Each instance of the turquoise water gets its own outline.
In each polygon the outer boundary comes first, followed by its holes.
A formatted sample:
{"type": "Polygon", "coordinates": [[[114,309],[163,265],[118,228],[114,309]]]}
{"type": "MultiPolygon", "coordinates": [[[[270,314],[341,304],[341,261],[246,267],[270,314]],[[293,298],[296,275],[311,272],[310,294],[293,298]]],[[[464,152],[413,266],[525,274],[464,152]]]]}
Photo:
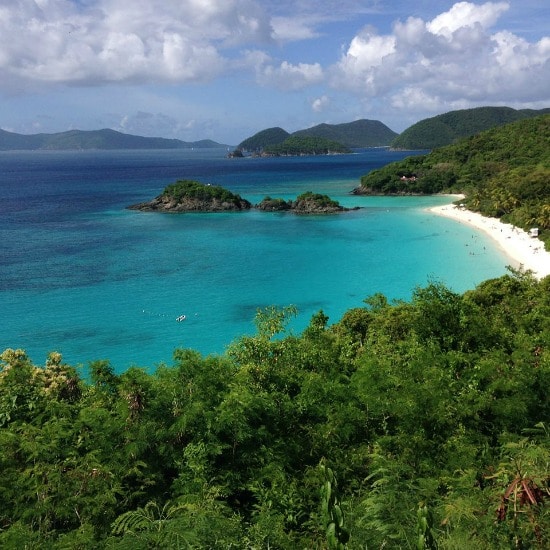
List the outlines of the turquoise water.
{"type": "Polygon", "coordinates": [[[426,207],[450,202],[450,197],[354,197],[348,192],[357,185],[361,174],[405,154],[369,149],[353,156],[294,159],[225,159],[219,151],[186,152],[0,153],[1,224],[0,303],[3,314],[0,348],[23,347],[37,364],[44,363],[48,351],[59,350],[70,364],[83,364],[96,359],[109,359],[118,372],[133,364],[150,368],[162,362],[170,363],[175,347],[194,348],[204,354],[220,353],[239,335],[253,332],[256,308],[272,305],[296,305],[300,314],[291,328],[299,332],[320,309],[335,323],[348,308],[361,306],[365,298],[379,291],[392,299],[408,299],[415,287],[437,279],[459,292],[505,272],[506,259],[487,237],[453,221],[428,213],[426,207]],[[226,186],[255,203],[267,195],[291,198],[306,190],[327,193],[347,206],[362,206],[359,210],[336,216],[298,216],[287,213],[260,213],[166,215],[125,210],[125,206],[153,197],[179,176],[226,186]]]}

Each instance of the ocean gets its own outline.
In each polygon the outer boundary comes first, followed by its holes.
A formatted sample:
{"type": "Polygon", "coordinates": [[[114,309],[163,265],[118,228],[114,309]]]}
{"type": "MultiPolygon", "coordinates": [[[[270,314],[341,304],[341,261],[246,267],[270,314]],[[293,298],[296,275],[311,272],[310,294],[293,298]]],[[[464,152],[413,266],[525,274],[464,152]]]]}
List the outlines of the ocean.
{"type": "Polygon", "coordinates": [[[49,351],[60,351],[67,363],[85,368],[91,360],[108,359],[118,373],[133,365],[152,370],[160,364],[171,364],[174,348],[191,348],[203,354],[220,354],[240,335],[254,333],[254,317],[258,307],[295,305],[299,312],[289,329],[298,334],[321,309],[333,324],[350,308],[363,306],[364,299],[380,291],[390,299],[409,299],[415,288],[437,280],[459,293],[506,272],[507,259],[488,237],[453,221],[427,212],[428,207],[451,202],[451,197],[362,197],[349,194],[366,172],[414,153],[372,148],[351,155],[308,157],[227,159],[224,149],[193,150],[41,152],[0,152],[0,306],[2,313],[0,348],[23,348],[36,364],[44,364],[49,351]],[[127,206],[153,198],[176,179],[190,179],[223,186],[256,204],[265,196],[291,198],[306,191],[327,194],[345,206],[361,206],[359,210],[332,216],[299,216],[289,213],[158,214],[127,210],[127,206]]]}

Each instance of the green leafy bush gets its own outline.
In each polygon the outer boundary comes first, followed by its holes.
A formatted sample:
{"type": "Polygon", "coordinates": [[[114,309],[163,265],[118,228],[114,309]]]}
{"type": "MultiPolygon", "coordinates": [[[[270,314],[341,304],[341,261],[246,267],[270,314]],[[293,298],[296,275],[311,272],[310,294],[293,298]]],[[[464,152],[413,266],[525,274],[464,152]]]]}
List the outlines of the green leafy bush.
{"type": "Polygon", "coordinates": [[[222,356],[203,357],[193,350],[176,349],[173,364],[149,372],[135,367],[118,375],[107,361],[92,362],[85,378],[54,352],[43,367],[35,366],[22,350],[6,350],[0,358],[0,547],[111,548],[189,547],[194,548],[314,548],[415,547],[421,540],[424,548],[547,548],[549,543],[550,417],[550,276],[540,281],[523,272],[514,272],[459,295],[437,282],[416,290],[410,302],[390,303],[382,294],[371,297],[332,326],[320,311],[301,335],[287,331],[296,308],[258,310],[256,334],[239,337],[222,356]]]}

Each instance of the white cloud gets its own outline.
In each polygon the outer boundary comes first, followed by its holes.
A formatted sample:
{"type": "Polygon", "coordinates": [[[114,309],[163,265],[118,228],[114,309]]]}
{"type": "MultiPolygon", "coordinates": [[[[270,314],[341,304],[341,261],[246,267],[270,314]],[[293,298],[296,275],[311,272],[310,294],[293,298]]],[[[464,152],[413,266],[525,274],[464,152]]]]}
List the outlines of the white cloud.
{"type": "Polygon", "coordinates": [[[324,111],[330,106],[331,102],[329,97],[325,95],[322,96],[314,99],[311,103],[312,110],[315,112],[322,112],[324,111]]]}
{"type": "Polygon", "coordinates": [[[125,131],[189,138],[207,131],[217,133],[225,126],[257,125],[259,121],[280,124],[284,112],[289,124],[303,127],[321,116],[388,119],[422,118],[447,110],[487,104],[537,108],[548,106],[550,74],[550,37],[547,30],[548,15],[536,0],[451,2],[440,0],[412,5],[402,0],[257,0],[0,0],[0,115],[5,124],[26,126],[24,121],[46,113],[53,116],[51,121],[42,120],[44,130],[58,131],[70,127],[117,126],[126,114],[125,131]],[[315,91],[299,92],[313,86],[315,91]]]}
{"type": "Polygon", "coordinates": [[[10,80],[51,82],[96,83],[115,81],[144,82],[156,81],[173,82],[205,81],[218,75],[228,66],[223,51],[241,44],[269,42],[272,30],[266,17],[255,2],[248,0],[181,0],[177,1],[149,0],[95,0],[78,5],[67,0],[21,0],[14,3],[0,7],[0,82],[7,84],[10,80]]]}
{"type": "Polygon", "coordinates": [[[354,37],[338,64],[333,68],[331,81],[334,88],[351,91],[362,97],[384,97],[396,108],[440,111],[445,109],[465,107],[478,101],[484,104],[510,102],[515,98],[527,102],[548,101],[548,83],[550,79],[550,38],[544,38],[535,44],[506,31],[491,33],[491,29],[509,6],[504,2],[477,4],[461,1],[444,13],[427,22],[419,18],[412,18],[394,23],[392,34],[380,35],[370,29],[354,37]]]}
{"type": "Polygon", "coordinates": [[[276,41],[290,41],[307,40],[318,36],[318,32],[314,30],[314,26],[309,18],[291,17],[274,17],[272,21],[273,29],[273,36],[276,41]]]}
{"type": "Polygon", "coordinates": [[[452,33],[459,29],[479,25],[484,29],[488,29],[494,25],[502,14],[509,9],[509,4],[505,2],[494,3],[490,2],[481,5],[477,5],[469,2],[458,2],[448,11],[439,15],[427,24],[427,28],[431,33],[451,37],[452,33]]]}
{"type": "Polygon", "coordinates": [[[296,64],[292,64],[284,60],[278,67],[272,65],[268,65],[261,68],[257,75],[257,80],[261,85],[268,86],[287,91],[299,90],[322,81],[324,77],[323,70],[319,63],[311,64],[302,63],[296,64]]]}

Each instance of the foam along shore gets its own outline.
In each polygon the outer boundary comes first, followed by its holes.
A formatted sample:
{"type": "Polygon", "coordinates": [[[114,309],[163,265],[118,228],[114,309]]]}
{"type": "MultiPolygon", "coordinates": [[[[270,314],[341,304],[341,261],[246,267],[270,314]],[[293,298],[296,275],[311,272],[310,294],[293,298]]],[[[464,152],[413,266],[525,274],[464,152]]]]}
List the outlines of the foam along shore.
{"type": "Polygon", "coordinates": [[[524,231],[510,224],[502,223],[499,219],[487,217],[453,204],[429,208],[430,212],[447,217],[485,232],[496,242],[511,260],[510,265],[515,268],[532,271],[535,277],[542,278],[550,274],[550,252],[545,251],[543,242],[524,231]]]}

